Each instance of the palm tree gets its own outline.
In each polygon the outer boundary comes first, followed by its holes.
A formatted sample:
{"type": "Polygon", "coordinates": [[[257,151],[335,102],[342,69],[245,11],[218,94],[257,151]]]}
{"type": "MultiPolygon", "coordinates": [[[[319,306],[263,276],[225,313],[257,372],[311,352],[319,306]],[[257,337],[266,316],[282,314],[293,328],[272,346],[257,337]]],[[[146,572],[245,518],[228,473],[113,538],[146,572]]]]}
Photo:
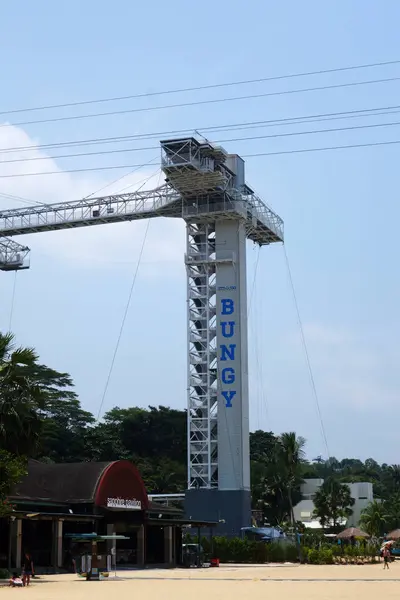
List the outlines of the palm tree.
{"type": "Polygon", "coordinates": [[[395,493],[390,495],[390,499],[383,503],[387,516],[387,520],[385,529],[393,530],[400,528],[400,493],[395,493]]]}
{"type": "Polygon", "coordinates": [[[305,460],[305,453],[304,449],[306,441],[302,436],[296,436],[296,432],[288,432],[280,435],[278,439],[278,443],[281,466],[283,470],[282,474],[285,484],[290,513],[290,519],[294,530],[299,557],[302,562],[301,549],[293,507],[293,491],[301,482],[302,466],[305,460]]]}
{"type": "Polygon", "coordinates": [[[360,525],[365,532],[372,536],[378,537],[384,534],[385,525],[389,519],[389,514],[388,514],[384,503],[373,500],[362,512],[360,520],[360,525]]]}
{"type": "Polygon", "coordinates": [[[74,393],[64,389],[73,383],[67,374],[60,373],[40,364],[36,352],[31,348],[15,347],[13,334],[9,333],[5,334],[0,334],[0,447],[16,455],[31,455],[38,446],[42,422],[47,410],[52,404],[65,398],[71,398],[76,397],[74,393]]]}
{"type": "Polygon", "coordinates": [[[290,507],[290,518],[293,524],[295,522],[293,509],[292,494],[294,488],[301,483],[301,474],[302,466],[305,460],[305,453],[304,449],[306,441],[302,436],[296,436],[296,432],[288,432],[280,435],[278,439],[280,459],[284,472],[283,477],[286,484],[287,494],[290,507]]]}
{"type": "Polygon", "coordinates": [[[36,443],[39,431],[39,418],[37,409],[42,406],[42,401],[40,389],[28,374],[32,369],[38,357],[31,348],[14,348],[12,333],[0,335],[0,436],[1,446],[14,454],[28,454],[36,443]]]}
{"type": "Polygon", "coordinates": [[[319,520],[323,528],[324,527],[331,524],[336,532],[341,520],[349,517],[352,513],[352,507],[355,502],[351,495],[350,489],[348,485],[341,483],[334,476],[325,481],[315,495],[314,500],[315,509],[314,514],[319,520]]]}

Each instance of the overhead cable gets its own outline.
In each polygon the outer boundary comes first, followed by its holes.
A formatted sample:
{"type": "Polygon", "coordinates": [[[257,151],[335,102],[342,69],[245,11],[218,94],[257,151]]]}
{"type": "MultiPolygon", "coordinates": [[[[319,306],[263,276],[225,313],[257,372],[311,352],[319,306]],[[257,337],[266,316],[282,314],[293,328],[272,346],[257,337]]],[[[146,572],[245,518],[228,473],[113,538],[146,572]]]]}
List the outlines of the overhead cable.
{"type": "Polygon", "coordinates": [[[391,61],[386,61],[326,69],[265,77],[247,80],[242,80],[191,87],[171,89],[152,92],[146,92],[137,94],[96,99],[49,105],[44,105],[1,111],[0,115],[6,115],[19,113],[80,106],[136,99],[164,95],[174,94],[220,88],[274,81],[287,79],[326,74],[387,66],[399,64],[400,60],[393,60],[391,61]]]}
{"type": "MultiPolygon", "coordinates": [[[[241,158],[253,158],[269,156],[274,156],[290,154],[308,153],[324,151],[361,148],[372,147],[376,147],[390,145],[396,145],[400,143],[400,140],[388,140],[390,141],[375,142],[356,144],[311,148],[294,149],[290,150],[249,154],[243,154],[241,158]]],[[[138,166],[144,167],[153,165],[150,163],[145,163],[141,165],[113,165],[107,166],[72,169],[53,171],[26,173],[21,173],[0,175],[0,178],[12,178],[36,176],[58,175],[68,173],[89,172],[136,168],[138,166]]]]}
{"type": "Polygon", "coordinates": [[[388,78],[353,82],[287,90],[269,92],[224,98],[202,100],[196,101],[157,106],[136,108],[79,115],[72,115],[60,117],[0,124],[0,128],[9,127],[17,127],[29,125],[79,120],[102,117],[153,111],[176,108],[223,103],[228,102],[245,100],[303,93],[361,86],[376,84],[388,83],[400,80],[400,77],[392,77],[388,78]]]}
{"type": "Polygon", "coordinates": [[[283,248],[288,277],[291,289],[297,317],[301,340],[306,361],[311,386],[321,430],[322,436],[328,457],[330,456],[329,447],[325,428],[321,410],[319,396],[317,390],[313,371],[306,341],[296,293],[285,244],[283,248]]]}
{"type": "MultiPolygon", "coordinates": [[[[215,140],[215,144],[224,143],[254,141],[265,139],[271,139],[287,137],[321,134],[335,132],[351,131],[375,128],[396,126],[400,125],[400,120],[395,122],[371,124],[357,126],[353,126],[315,130],[274,134],[255,136],[251,136],[236,138],[230,138],[215,140]]],[[[60,155],[55,155],[13,159],[0,160],[0,168],[2,164],[33,162],[31,161],[55,160],[69,158],[77,158],[91,156],[95,156],[155,150],[159,149],[159,146],[146,146],[148,147],[126,148],[110,150],[104,150],[89,152],[84,152],[60,155]]]]}
{"type": "MultiPolygon", "coordinates": [[[[363,144],[350,144],[342,146],[327,146],[320,148],[302,148],[291,150],[285,150],[274,152],[260,152],[253,154],[241,154],[242,158],[256,158],[264,156],[277,156],[285,154],[298,154],[310,152],[322,152],[330,150],[345,150],[355,148],[367,148],[377,146],[387,146],[400,144],[400,140],[389,140],[385,142],[370,142],[363,144]]],[[[100,167],[89,167],[81,169],[66,169],[63,171],[49,171],[30,173],[16,173],[4,175],[0,175],[0,179],[11,179],[21,177],[42,177],[45,175],[62,175],[65,173],[84,173],[92,171],[111,171],[119,169],[132,169],[139,166],[144,167],[151,167],[153,163],[144,163],[141,165],[111,165],[100,167]]]]}
{"type": "Polygon", "coordinates": [[[186,129],[175,130],[118,136],[114,136],[102,138],[93,138],[50,143],[46,144],[0,148],[0,153],[5,153],[35,150],[47,150],[52,148],[69,147],[88,145],[93,145],[128,141],[154,139],[158,140],[162,137],[192,135],[194,130],[205,132],[233,131],[257,128],[283,126],[303,124],[316,122],[347,119],[354,118],[364,118],[384,115],[397,114],[400,110],[400,104],[395,106],[379,107],[329,113],[323,113],[257,121],[242,122],[217,126],[197,127],[186,129]]]}

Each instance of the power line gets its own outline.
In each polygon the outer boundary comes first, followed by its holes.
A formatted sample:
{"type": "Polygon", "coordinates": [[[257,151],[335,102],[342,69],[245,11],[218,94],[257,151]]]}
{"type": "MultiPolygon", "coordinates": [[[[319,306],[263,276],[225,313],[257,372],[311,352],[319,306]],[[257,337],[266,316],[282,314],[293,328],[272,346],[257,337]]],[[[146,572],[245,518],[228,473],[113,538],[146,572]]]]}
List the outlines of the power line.
{"type": "Polygon", "coordinates": [[[292,154],[314,152],[334,150],[349,149],[383,146],[386,145],[392,145],[400,143],[400,140],[394,140],[392,141],[375,142],[371,143],[357,144],[333,146],[314,148],[304,149],[297,149],[286,151],[279,151],[267,153],[262,153],[243,155],[243,158],[251,158],[267,156],[275,156],[279,155],[292,154]]]}
{"type": "MultiPolygon", "coordinates": [[[[90,194],[84,197],[85,200],[90,198],[91,197],[96,195],[101,192],[105,189],[117,183],[123,179],[131,175],[137,171],[141,168],[143,167],[140,166],[133,169],[128,173],[99,188],[90,194]]],[[[158,157],[158,156],[156,157],[150,161],[150,163],[154,162],[158,157]]],[[[146,183],[149,179],[149,177],[146,177],[144,183],[146,183]]],[[[157,170],[158,172],[158,167],[157,170]]],[[[141,182],[136,182],[139,183],[141,182]]]]}
{"type": "MultiPolygon", "coordinates": [[[[253,141],[264,139],[272,139],[284,137],[288,137],[326,133],[358,130],[375,128],[396,126],[400,125],[400,120],[395,122],[371,124],[366,124],[358,126],[352,126],[295,132],[291,132],[256,136],[250,136],[238,138],[230,138],[215,140],[215,143],[223,143],[253,141]]],[[[157,150],[160,146],[146,146],[148,147],[130,148],[126,148],[110,150],[103,150],[91,152],[84,152],[52,156],[35,157],[0,160],[0,165],[5,164],[60,159],[115,154],[153,150],[157,150]]]]}
{"type": "Polygon", "coordinates": [[[17,275],[17,271],[15,271],[12,291],[12,295],[10,311],[9,320],[9,324],[8,331],[11,332],[13,314],[14,310],[15,300],[16,289],[17,275]]]}
{"type": "MultiPolygon", "coordinates": [[[[22,202],[27,202],[34,205],[35,201],[27,198],[7,193],[1,192],[0,191],[0,196],[6,199],[15,200],[22,202]]],[[[38,204],[43,205],[43,203],[39,203],[38,201],[38,204]]]]}
{"type": "MultiPolygon", "coordinates": [[[[97,416],[97,420],[99,420],[107,392],[119,347],[125,324],[129,309],[131,300],[143,254],[144,249],[148,234],[150,223],[150,219],[148,219],[142,243],[139,254],[138,261],[135,268],[128,298],[120,328],[110,367],[97,416]]],[[[137,190],[139,191],[153,175],[150,175],[137,190]]]]}
{"type": "Polygon", "coordinates": [[[288,277],[293,297],[297,317],[300,333],[302,343],[306,360],[311,385],[319,420],[323,439],[326,449],[328,457],[330,456],[329,448],[325,429],[321,411],[320,404],[311,363],[307,346],[305,336],[295,289],[293,279],[287,254],[285,245],[283,245],[284,254],[288,277]]]}
{"type": "Polygon", "coordinates": [[[0,115],[4,115],[53,109],[104,103],[165,95],[213,89],[273,81],[316,75],[329,74],[336,72],[341,72],[399,64],[400,60],[395,60],[391,61],[387,61],[328,69],[288,74],[283,75],[266,77],[249,80],[241,80],[237,81],[191,87],[173,89],[129,95],[87,100],[60,104],[46,105],[9,110],[0,112],[0,115]]]}
{"type": "Polygon", "coordinates": [[[119,333],[113,355],[105,386],[98,411],[97,420],[99,420],[106,396],[118,351],[124,328],[130,305],[141,261],[150,225],[150,219],[148,219],[137,263],[134,272],[129,294],[120,328],[119,333]]]}
{"type": "Polygon", "coordinates": [[[0,153],[5,153],[43,149],[89,145],[93,145],[137,140],[158,139],[161,137],[181,135],[192,135],[194,130],[205,132],[231,131],[256,128],[304,124],[323,121],[339,120],[353,118],[362,118],[392,114],[398,114],[400,105],[386,107],[379,107],[346,111],[289,117],[278,119],[244,122],[217,126],[197,127],[186,129],[175,130],[137,134],[122,136],[115,136],[103,138],[92,138],[80,140],[73,140],[39,145],[17,146],[6,148],[0,148],[0,153]]]}
{"type": "Polygon", "coordinates": [[[254,271],[252,284],[251,289],[247,314],[247,318],[249,318],[251,313],[252,304],[255,292],[256,283],[258,268],[259,261],[260,255],[260,251],[261,247],[259,245],[258,249],[256,261],[254,271]]]}
{"type": "Polygon", "coordinates": [[[289,90],[271,92],[226,98],[212,99],[158,106],[119,110],[120,111],[109,111],[98,113],[67,116],[36,120],[1,124],[0,127],[13,127],[38,124],[50,123],[101,117],[152,111],[175,108],[179,108],[244,100],[269,97],[318,91],[351,87],[392,82],[400,80],[400,77],[389,78],[337,84],[289,90]]]}
{"type": "MultiPolygon", "coordinates": [[[[400,143],[400,140],[390,140],[390,141],[363,143],[365,144],[357,144],[333,146],[302,149],[296,149],[285,151],[280,151],[249,154],[243,154],[241,158],[254,158],[268,156],[273,156],[291,154],[306,153],[323,151],[360,148],[384,146],[387,145],[395,145],[400,143]]],[[[88,172],[135,168],[141,166],[141,167],[152,166],[152,163],[144,163],[141,165],[116,165],[97,167],[84,168],[42,172],[24,173],[0,175],[0,178],[12,178],[36,176],[58,175],[62,174],[71,173],[88,172]]]]}

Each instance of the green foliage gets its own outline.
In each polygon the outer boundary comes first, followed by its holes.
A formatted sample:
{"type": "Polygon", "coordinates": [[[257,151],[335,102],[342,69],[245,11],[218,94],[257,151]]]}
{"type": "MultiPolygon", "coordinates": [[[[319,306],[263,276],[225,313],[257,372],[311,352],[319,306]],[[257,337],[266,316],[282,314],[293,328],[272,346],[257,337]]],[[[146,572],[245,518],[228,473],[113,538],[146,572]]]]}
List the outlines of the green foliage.
{"type": "MultiPolygon", "coordinates": [[[[60,462],[130,460],[138,466],[149,492],[157,493],[180,492],[186,488],[186,436],[187,418],[186,411],[171,409],[164,406],[144,408],[114,408],[105,415],[101,422],[97,422],[92,414],[83,409],[73,389],[73,382],[68,374],[58,372],[41,364],[34,349],[16,347],[12,334],[0,334],[0,447],[12,455],[7,461],[0,460],[11,468],[15,456],[29,456],[43,461],[60,462]]],[[[351,512],[351,501],[348,496],[348,488],[339,484],[370,480],[374,486],[374,493],[384,501],[379,507],[368,507],[363,516],[363,527],[375,535],[400,527],[400,465],[379,465],[372,457],[363,462],[357,459],[346,458],[340,461],[333,457],[325,461],[321,456],[310,462],[306,461],[304,452],[305,440],[292,431],[278,436],[260,430],[250,434],[252,508],[261,511],[263,522],[283,526],[287,531],[300,530],[299,524],[293,522],[293,508],[301,499],[300,486],[304,478],[323,478],[326,483],[317,495],[316,502],[317,513],[324,522],[337,521],[351,512]]],[[[312,549],[317,549],[322,545],[320,541],[305,544],[312,549]]],[[[17,481],[19,476],[7,475],[8,482],[17,481]]],[[[257,549],[261,558],[266,551],[257,549]]]]}
{"type": "Polygon", "coordinates": [[[304,458],[304,450],[305,440],[293,432],[285,433],[280,436],[276,437],[271,433],[257,431],[250,436],[252,489],[253,507],[263,510],[264,521],[274,524],[279,524],[287,520],[293,522],[293,506],[301,500],[300,488],[304,458]]]}
{"type": "MultiPolygon", "coordinates": [[[[246,539],[237,538],[215,537],[211,549],[209,540],[203,538],[201,543],[205,553],[217,558],[223,563],[242,563],[255,564],[271,562],[295,562],[297,559],[297,551],[295,545],[290,543],[281,543],[275,542],[267,544],[257,541],[253,541],[246,539]]],[[[197,542],[193,537],[191,542],[197,542]]]]}
{"type": "Polygon", "coordinates": [[[32,348],[15,347],[14,336],[9,333],[0,335],[0,447],[16,455],[34,455],[38,453],[44,422],[53,404],[60,401],[75,398],[75,394],[68,389],[72,384],[70,377],[64,373],[60,373],[43,365],[38,362],[38,356],[32,348]]]}
{"type": "Polygon", "coordinates": [[[369,535],[378,537],[384,534],[386,524],[390,521],[390,516],[386,503],[379,502],[375,500],[368,505],[362,512],[360,522],[360,527],[369,535]]]}
{"type": "Polygon", "coordinates": [[[10,574],[8,570],[3,568],[0,568],[0,580],[10,579],[10,574]]]}
{"type": "Polygon", "coordinates": [[[349,487],[340,483],[335,477],[329,477],[315,494],[314,502],[315,508],[314,513],[315,517],[319,519],[322,527],[331,526],[337,531],[341,519],[349,517],[352,513],[352,507],[355,501],[351,496],[349,487]]]}
{"type": "Polygon", "coordinates": [[[7,498],[9,496],[16,484],[18,484],[26,474],[26,461],[22,458],[13,455],[4,450],[0,450],[0,518],[9,515],[12,511],[12,507],[7,498]]]}
{"type": "Polygon", "coordinates": [[[343,547],[337,544],[329,544],[324,543],[317,547],[303,547],[303,554],[306,562],[310,564],[360,564],[375,562],[378,551],[378,547],[373,545],[367,545],[363,543],[355,546],[347,545],[343,547]]]}

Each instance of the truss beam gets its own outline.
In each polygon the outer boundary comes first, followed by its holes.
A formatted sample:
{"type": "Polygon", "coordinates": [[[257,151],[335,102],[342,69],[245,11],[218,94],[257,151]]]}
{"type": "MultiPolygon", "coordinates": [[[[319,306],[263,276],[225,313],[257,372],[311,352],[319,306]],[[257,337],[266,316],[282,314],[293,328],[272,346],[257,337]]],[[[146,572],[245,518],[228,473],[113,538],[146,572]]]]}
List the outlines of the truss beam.
{"type": "Polygon", "coordinates": [[[182,211],[181,206],[181,198],[170,186],[163,186],[159,188],[148,191],[106,196],[75,201],[5,210],[0,211],[0,234],[11,236],[55,230],[127,221],[162,216],[180,216],[182,211]]]}

